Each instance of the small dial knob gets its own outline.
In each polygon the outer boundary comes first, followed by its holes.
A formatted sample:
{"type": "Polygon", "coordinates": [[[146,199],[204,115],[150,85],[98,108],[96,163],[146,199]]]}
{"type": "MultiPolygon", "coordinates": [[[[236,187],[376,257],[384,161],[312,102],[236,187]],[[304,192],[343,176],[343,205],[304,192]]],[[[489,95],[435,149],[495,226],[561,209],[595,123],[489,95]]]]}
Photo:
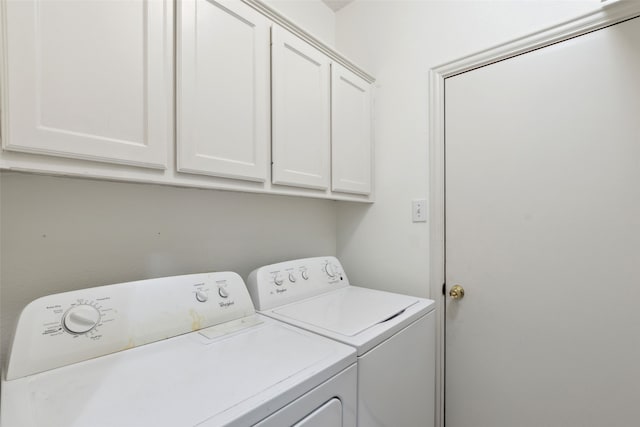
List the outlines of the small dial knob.
{"type": "Polygon", "coordinates": [[[326,274],[332,278],[334,278],[336,275],[337,274],[335,268],[332,264],[328,263],[326,264],[325,265],[325,270],[326,274]]]}
{"type": "Polygon", "coordinates": [[[283,283],[283,278],[278,275],[274,277],[274,282],[277,286],[281,286],[283,283]]]}
{"type": "Polygon", "coordinates": [[[305,270],[306,271],[302,271],[301,275],[304,280],[308,280],[309,278],[308,272],[305,270]]]}
{"type": "Polygon", "coordinates": [[[288,277],[288,278],[291,283],[295,283],[297,279],[295,275],[293,274],[295,273],[290,273],[288,277]]]}
{"type": "Polygon", "coordinates": [[[205,291],[201,290],[197,290],[195,294],[196,300],[200,302],[206,302],[208,299],[208,295],[205,291]]]}
{"type": "Polygon", "coordinates": [[[229,294],[226,288],[221,286],[218,289],[218,293],[220,297],[224,298],[228,298],[229,296],[229,294]]]}
{"type": "Polygon", "coordinates": [[[100,313],[97,308],[86,304],[82,304],[71,308],[64,314],[62,323],[65,329],[69,332],[75,334],[82,334],[90,331],[96,327],[100,320],[100,313]]]}

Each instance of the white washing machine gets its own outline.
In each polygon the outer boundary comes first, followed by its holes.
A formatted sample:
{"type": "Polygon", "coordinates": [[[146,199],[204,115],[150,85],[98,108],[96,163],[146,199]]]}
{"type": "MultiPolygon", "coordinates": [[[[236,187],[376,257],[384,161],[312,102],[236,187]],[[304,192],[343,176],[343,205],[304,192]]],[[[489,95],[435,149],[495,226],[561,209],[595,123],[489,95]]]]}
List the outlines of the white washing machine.
{"type": "Polygon", "coordinates": [[[9,361],[2,379],[1,423],[3,427],[138,427],[243,426],[354,427],[356,423],[356,354],[352,348],[256,314],[245,285],[238,274],[226,272],[198,274],[147,280],[93,288],[43,297],[29,304],[21,314],[14,339],[9,361]]]}
{"type": "Polygon", "coordinates": [[[339,261],[333,257],[320,257],[288,261],[259,268],[250,274],[247,284],[257,310],[267,316],[352,346],[358,351],[358,427],[384,426],[389,427],[433,427],[435,410],[435,324],[434,301],[410,296],[351,286],[339,261]]]}

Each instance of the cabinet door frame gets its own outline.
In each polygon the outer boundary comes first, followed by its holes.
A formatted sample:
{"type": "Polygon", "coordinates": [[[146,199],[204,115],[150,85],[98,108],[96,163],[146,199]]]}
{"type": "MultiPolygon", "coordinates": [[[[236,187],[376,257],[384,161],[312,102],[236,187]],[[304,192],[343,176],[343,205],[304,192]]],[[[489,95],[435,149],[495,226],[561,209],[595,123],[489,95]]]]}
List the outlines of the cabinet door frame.
{"type": "Polygon", "coordinates": [[[143,130],[142,139],[138,141],[97,134],[92,134],[71,129],[63,129],[42,125],[40,116],[39,71],[37,67],[40,63],[38,33],[39,1],[5,2],[0,6],[3,42],[1,74],[0,79],[3,94],[2,135],[2,149],[21,152],[161,169],[167,169],[168,148],[173,135],[173,2],[169,0],[147,0],[139,5],[143,10],[143,21],[140,25],[144,39],[144,72],[141,89],[144,100],[142,124],[143,130]],[[25,44],[31,48],[31,54],[24,54],[25,44]]]}
{"type": "Polygon", "coordinates": [[[330,184],[330,60],[326,55],[293,34],[276,24],[272,28],[272,183],[321,190],[327,190],[330,184]],[[319,69],[321,83],[320,94],[320,139],[322,145],[319,171],[302,170],[295,163],[288,160],[288,155],[291,151],[290,145],[300,142],[288,140],[287,123],[292,122],[288,114],[291,108],[286,105],[285,93],[287,76],[284,61],[284,56],[287,51],[291,52],[316,65],[319,69]]]}
{"type": "MultiPolygon", "coordinates": [[[[199,79],[197,66],[198,60],[197,26],[198,0],[184,0],[178,3],[177,18],[176,86],[177,170],[183,172],[261,182],[267,181],[269,167],[270,121],[270,22],[266,17],[242,2],[223,2],[216,0],[207,0],[208,6],[218,8],[220,13],[224,13],[253,28],[253,61],[255,66],[253,75],[254,101],[253,109],[247,113],[252,115],[248,124],[238,118],[227,117],[228,121],[235,121],[238,126],[253,126],[252,141],[246,141],[253,156],[252,160],[231,158],[220,153],[215,154],[215,147],[210,146],[213,152],[205,153],[198,149],[202,144],[207,143],[212,145],[230,143],[229,141],[198,141],[197,100],[199,79]]],[[[210,99],[214,104],[217,99],[210,99]]]]}
{"type": "Polygon", "coordinates": [[[372,130],[371,85],[363,79],[339,64],[332,62],[331,69],[331,90],[332,154],[332,191],[368,195],[372,193],[372,130]],[[342,84],[347,90],[352,90],[355,95],[360,97],[358,106],[348,105],[356,108],[352,111],[340,111],[341,107],[348,104],[340,97],[342,84]],[[360,177],[349,171],[362,171],[360,177]]]}

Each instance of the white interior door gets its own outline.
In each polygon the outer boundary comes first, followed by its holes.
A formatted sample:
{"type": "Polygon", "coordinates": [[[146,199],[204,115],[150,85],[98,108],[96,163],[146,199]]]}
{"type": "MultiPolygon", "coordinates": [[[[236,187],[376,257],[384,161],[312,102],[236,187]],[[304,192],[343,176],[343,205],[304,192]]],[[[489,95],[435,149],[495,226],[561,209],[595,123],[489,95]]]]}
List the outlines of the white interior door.
{"type": "Polygon", "coordinates": [[[446,292],[456,283],[465,287],[465,297],[459,300],[446,299],[446,427],[634,426],[640,422],[640,308],[640,60],[640,17],[602,30],[446,79],[446,292]]]}

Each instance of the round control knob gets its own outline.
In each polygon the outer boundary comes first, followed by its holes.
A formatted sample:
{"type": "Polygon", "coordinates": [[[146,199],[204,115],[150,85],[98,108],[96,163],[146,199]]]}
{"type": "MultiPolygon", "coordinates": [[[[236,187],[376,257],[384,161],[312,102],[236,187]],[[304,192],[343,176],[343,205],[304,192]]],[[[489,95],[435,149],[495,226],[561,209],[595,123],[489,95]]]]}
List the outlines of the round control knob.
{"type": "Polygon", "coordinates": [[[328,263],[326,265],[325,263],[325,268],[324,268],[327,275],[328,275],[332,278],[334,278],[335,277],[337,273],[336,274],[335,268],[332,264],[328,263]]]}
{"type": "Polygon", "coordinates": [[[283,280],[282,277],[278,276],[275,276],[274,278],[274,282],[277,286],[281,286],[283,284],[283,280]]]}
{"type": "Polygon", "coordinates": [[[205,291],[199,290],[195,293],[196,300],[200,302],[206,302],[208,299],[208,295],[205,291]]]}
{"type": "Polygon", "coordinates": [[[229,294],[226,288],[221,286],[218,289],[218,293],[220,297],[224,298],[228,298],[229,296],[229,294]]]}
{"type": "Polygon", "coordinates": [[[291,283],[295,283],[297,279],[295,275],[292,273],[290,273],[288,277],[288,278],[291,283]]]}
{"type": "Polygon", "coordinates": [[[309,278],[308,272],[305,270],[306,271],[302,271],[301,275],[304,280],[308,280],[309,278]]]}
{"type": "Polygon", "coordinates": [[[65,329],[69,332],[75,334],[82,334],[90,331],[96,327],[100,319],[100,313],[97,308],[86,304],[82,304],[71,308],[64,314],[62,323],[65,329]]]}

